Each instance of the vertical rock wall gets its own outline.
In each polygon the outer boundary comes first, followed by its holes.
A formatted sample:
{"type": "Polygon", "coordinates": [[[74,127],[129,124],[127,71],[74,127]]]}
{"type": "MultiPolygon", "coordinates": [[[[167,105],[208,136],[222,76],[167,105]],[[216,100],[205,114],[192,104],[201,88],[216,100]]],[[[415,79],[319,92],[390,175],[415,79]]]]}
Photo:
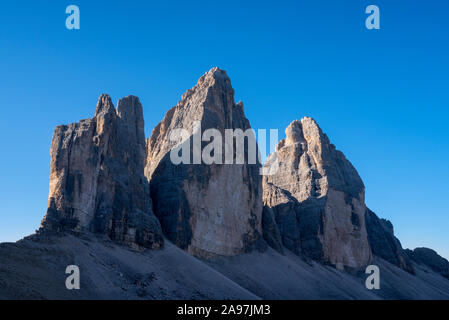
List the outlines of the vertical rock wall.
{"type": "MultiPolygon", "coordinates": [[[[234,92],[229,79],[225,72],[217,68],[213,68],[199,79],[197,85],[185,93],[178,105],[169,110],[164,119],[156,126],[147,142],[147,155],[145,173],[150,182],[151,194],[154,204],[154,210],[161,223],[165,235],[178,246],[199,257],[207,257],[217,255],[229,256],[246,252],[263,243],[261,238],[262,192],[261,177],[259,173],[260,164],[249,164],[246,157],[244,164],[225,164],[224,153],[225,141],[221,141],[222,145],[222,164],[205,164],[203,160],[194,158],[196,136],[200,139],[206,129],[215,129],[225,139],[225,129],[250,129],[249,121],[245,117],[242,103],[234,103],[234,92]],[[190,163],[174,164],[169,154],[181,143],[188,144],[190,163]],[[173,140],[178,129],[188,130],[187,137],[173,140]]],[[[199,144],[201,153],[209,142],[207,138],[199,144]]]]}
{"type": "Polygon", "coordinates": [[[123,242],[134,247],[159,248],[163,242],[160,225],[153,213],[148,183],[144,175],[145,148],[144,124],[142,107],[137,97],[130,96],[120,100],[116,111],[109,96],[103,94],[98,101],[94,118],[67,125],[59,126],[55,129],[51,147],[51,168],[49,201],[47,213],[40,228],[45,231],[67,231],[80,232],[87,231],[104,234],[117,241],[123,242]]]}

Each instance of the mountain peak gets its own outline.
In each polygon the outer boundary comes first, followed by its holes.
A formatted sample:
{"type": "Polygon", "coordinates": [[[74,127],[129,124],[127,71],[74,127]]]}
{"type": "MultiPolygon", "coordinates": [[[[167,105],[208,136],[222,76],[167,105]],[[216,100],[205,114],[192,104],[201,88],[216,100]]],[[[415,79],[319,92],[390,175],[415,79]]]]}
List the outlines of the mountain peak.
{"type": "Polygon", "coordinates": [[[262,190],[258,164],[242,164],[224,165],[223,161],[206,164],[201,159],[192,165],[191,151],[189,154],[189,164],[174,164],[171,160],[172,151],[178,145],[169,138],[179,129],[186,130],[189,135],[183,140],[189,150],[195,148],[193,135],[195,125],[200,124],[201,133],[210,128],[221,132],[223,138],[226,129],[240,129],[244,131],[250,128],[249,122],[244,115],[242,103],[236,105],[230,80],[225,71],[218,68],[213,68],[204,74],[199,80],[196,86],[186,92],[177,106],[168,111],[161,123],[157,125],[147,143],[147,154],[145,174],[150,182],[150,188],[156,216],[160,219],[163,230],[169,239],[180,247],[197,256],[206,257],[213,255],[230,256],[243,253],[251,249],[261,238],[262,190]]]}
{"type": "Polygon", "coordinates": [[[224,70],[217,68],[219,67],[214,67],[204,74],[200,78],[197,83],[196,87],[200,89],[202,88],[211,87],[217,87],[221,89],[228,89],[232,90],[231,81],[227,74],[224,70]]]}
{"type": "Polygon", "coordinates": [[[110,96],[107,94],[101,94],[98,100],[95,112],[95,116],[103,115],[111,113],[115,113],[115,108],[112,101],[110,96]]]}
{"type": "Polygon", "coordinates": [[[346,267],[357,268],[365,265],[371,260],[371,251],[368,242],[365,221],[364,185],[357,172],[350,162],[338,151],[331,144],[314,119],[306,117],[299,121],[294,119],[286,129],[286,139],[280,142],[278,146],[277,157],[279,169],[275,175],[264,177],[264,204],[273,210],[278,218],[284,245],[294,252],[302,252],[315,259],[320,259],[340,267],[346,267]],[[284,198],[278,195],[283,192],[291,197],[287,205],[284,198]],[[296,221],[296,227],[291,227],[292,221],[296,221]],[[299,211],[300,217],[296,218],[299,211]]]}

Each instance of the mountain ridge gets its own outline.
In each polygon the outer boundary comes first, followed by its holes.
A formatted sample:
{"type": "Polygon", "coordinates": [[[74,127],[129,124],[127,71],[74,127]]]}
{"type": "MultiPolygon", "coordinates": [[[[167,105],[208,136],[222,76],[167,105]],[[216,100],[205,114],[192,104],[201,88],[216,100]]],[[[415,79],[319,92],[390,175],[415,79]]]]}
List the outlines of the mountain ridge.
{"type": "MultiPolygon", "coordinates": [[[[112,299],[217,298],[308,299],[402,299],[449,298],[449,262],[430,249],[404,250],[390,222],[380,218],[365,205],[365,186],[353,165],[331,142],[315,121],[309,117],[293,121],[286,129],[286,138],[279,142],[276,151],[265,165],[278,164],[279,170],[272,175],[260,176],[261,164],[245,161],[241,164],[173,164],[169,156],[173,149],[195,141],[195,122],[200,124],[200,135],[210,128],[222,133],[227,129],[251,129],[250,124],[244,113],[243,103],[234,101],[234,90],[225,71],[213,67],[199,79],[197,85],[186,91],[177,105],[169,110],[163,120],[154,128],[150,137],[145,140],[143,108],[137,96],[129,96],[119,100],[116,109],[108,95],[100,95],[93,118],[55,128],[51,149],[51,171],[48,210],[37,233],[17,243],[0,245],[0,284],[5,284],[7,290],[0,293],[0,297],[45,298],[102,298],[102,288],[110,288],[112,299]],[[86,292],[78,295],[65,292],[62,283],[64,263],[73,264],[78,262],[87,273],[86,292]],[[372,263],[381,265],[382,288],[377,293],[364,288],[364,268],[372,263]],[[193,291],[187,288],[191,283],[181,281],[189,276],[182,263],[190,265],[195,274],[205,272],[208,276],[197,275],[198,284],[193,291]],[[33,261],[41,269],[34,275],[31,266],[19,267],[14,259],[33,261]],[[169,140],[177,129],[187,129],[188,136],[176,142],[169,140]],[[208,289],[211,283],[218,283],[223,288],[214,293],[208,289]],[[33,289],[20,288],[24,278],[28,279],[33,289]],[[39,274],[49,282],[48,290],[39,287],[42,283],[39,274]],[[147,272],[162,279],[156,288],[152,286],[154,279],[147,272]],[[162,264],[158,267],[152,266],[150,256],[162,264]],[[172,261],[179,261],[178,271],[172,261]],[[61,273],[55,280],[50,275],[61,273]],[[117,261],[108,267],[110,259],[117,261]]],[[[195,146],[190,143],[187,149],[193,154],[195,146]]]]}

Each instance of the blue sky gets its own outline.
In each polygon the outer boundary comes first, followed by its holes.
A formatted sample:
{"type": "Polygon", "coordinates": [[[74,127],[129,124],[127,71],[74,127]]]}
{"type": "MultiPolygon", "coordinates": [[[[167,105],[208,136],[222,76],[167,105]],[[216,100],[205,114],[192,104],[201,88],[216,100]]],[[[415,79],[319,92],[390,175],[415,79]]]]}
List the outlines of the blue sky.
{"type": "Polygon", "coordinates": [[[47,1],[3,1],[0,5],[0,101],[2,113],[0,124],[2,156],[0,160],[0,241],[15,241],[37,229],[46,209],[49,177],[49,148],[55,126],[92,117],[98,95],[109,92],[115,103],[120,97],[132,94],[139,96],[144,106],[147,136],[170,107],[176,104],[185,90],[193,86],[202,74],[214,66],[225,69],[231,78],[238,100],[243,100],[247,116],[255,129],[285,128],[292,120],[308,116],[314,117],[333,142],[354,164],[366,184],[366,204],[380,216],[391,220],[404,247],[429,246],[449,258],[449,165],[449,34],[447,23],[449,3],[437,0],[307,1],[96,1],[47,1]],[[71,4],[79,5],[81,13],[81,29],[69,31],[65,27],[65,7],[71,4]],[[381,15],[381,30],[366,30],[365,25],[365,8],[371,4],[379,5],[381,15]]]}

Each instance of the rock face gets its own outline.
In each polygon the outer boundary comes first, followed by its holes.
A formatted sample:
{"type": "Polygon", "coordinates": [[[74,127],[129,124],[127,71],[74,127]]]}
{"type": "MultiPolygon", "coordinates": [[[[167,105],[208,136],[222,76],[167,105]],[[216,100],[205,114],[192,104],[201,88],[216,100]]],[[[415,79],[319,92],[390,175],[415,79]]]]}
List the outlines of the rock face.
{"type": "Polygon", "coordinates": [[[262,214],[262,232],[265,240],[269,246],[270,246],[280,253],[284,253],[283,246],[283,240],[276,221],[276,216],[274,210],[268,206],[264,206],[262,214]]]}
{"type": "Polygon", "coordinates": [[[289,249],[296,253],[301,253],[314,259],[335,265],[339,268],[347,267],[358,268],[367,265],[371,258],[371,251],[368,240],[365,224],[365,218],[364,185],[356,170],[340,151],[336,150],[314,120],[307,117],[299,121],[294,121],[286,128],[286,139],[280,141],[276,153],[279,169],[274,175],[264,176],[264,193],[263,197],[264,205],[272,209],[280,231],[283,244],[289,249]]]}
{"type": "Polygon", "coordinates": [[[449,261],[437,254],[434,250],[427,248],[421,247],[423,248],[417,248],[413,250],[406,249],[406,254],[414,261],[420,264],[424,264],[434,271],[449,279],[449,261]]]}
{"type": "MultiPolygon", "coordinates": [[[[272,184],[265,181],[263,186],[264,190],[263,194],[264,204],[263,226],[264,226],[263,232],[264,238],[269,245],[279,251],[279,248],[285,247],[297,254],[301,253],[300,227],[298,223],[299,213],[298,209],[299,205],[298,201],[291,196],[287,191],[277,187],[272,184]]],[[[318,259],[321,257],[314,257],[318,259]]]]}
{"type": "Polygon", "coordinates": [[[414,271],[409,258],[403,249],[400,242],[394,235],[394,229],[392,223],[387,220],[378,218],[376,214],[367,208],[365,218],[369,242],[374,255],[378,256],[395,265],[411,273],[414,273],[414,271]]]}
{"type": "MultiPolygon", "coordinates": [[[[214,129],[225,138],[225,129],[250,129],[249,121],[245,117],[242,103],[234,103],[234,92],[230,80],[224,71],[214,67],[199,79],[197,85],[185,93],[178,105],[169,110],[164,119],[156,126],[147,142],[147,156],[145,174],[149,180],[155,213],[161,223],[163,231],[168,238],[178,246],[199,257],[207,257],[217,255],[231,256],[245,252],[264,243],[261,239],[262,189],[259,164],[249,164],[246,157],[242,164],[236,164],[235,154],[231,156],[234,164],[206,164],[194,154],[200,145],[205,152],[206,142],[199,140],[206,129],[214,129]],[[184,151],[175,152],[180,155],[187,151],[189,161],[177,164],[171,160],[171,150],[184,147],[184,151]],[[186,135],[182,137],[179,133],[179,129],[186,129],[186,135]]],[[[225,143],[221,141],[222,145],[213,152],[214,156],[224,152],[225,143]]]]}
{"type": "Polygon", "coordinates": [[[58,126],[55,130],[51,147],[51,172],[48,210],[41,226],[41,231],[69,231],[80,232],[87,231],[104,234],[117,241],[122,242],[134,247],[159,248],[163,243],[162,232],[158,221],[152,211],[152,204],[149,194],[149,185],[144,175],[145,147],[144,124],[142,107],[137,97],[131,96],[119,100],[116,112],[109,95],[100,95],[94,118],[67,125],[58,126]]]}

